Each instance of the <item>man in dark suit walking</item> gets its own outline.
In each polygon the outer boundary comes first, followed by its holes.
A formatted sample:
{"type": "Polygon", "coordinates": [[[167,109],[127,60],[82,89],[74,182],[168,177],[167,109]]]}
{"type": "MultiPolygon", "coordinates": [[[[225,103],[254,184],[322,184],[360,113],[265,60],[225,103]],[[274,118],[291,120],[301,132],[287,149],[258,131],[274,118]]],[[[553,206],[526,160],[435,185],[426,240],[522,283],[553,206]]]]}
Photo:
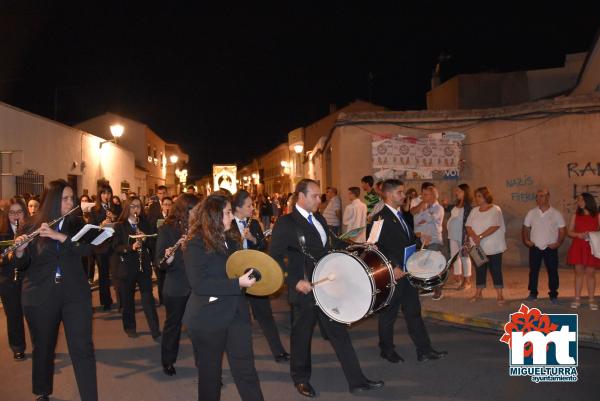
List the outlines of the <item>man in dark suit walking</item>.
{"type": "MultiPolygon", "coordinates": [[[[291,335],[291,375],[299,394],[313,398],[316,394],[310,383],[311,367],[311,345],[313,330],[318,318],[321,322],[340,362],[352,393],[370,390],[384,385],[383,381],[371,381],[364,376],[346,327],[342,324],[331,320],[316,306],[310,280],[317,260],[326,254],[336,240],[329,235],[326,229],[327,224],[324,218],[317,213],[321,194],[318,184],[314,180],[304,179],[297,184],[295,191],[297,202],[292,212],[280,218],[273,229],[270,253],[287,273],[287,281],[293,316],[291,335]],[[287,266],[284,261],[286,255],[288,259],[287,266]]],[[[344,243],[336,242],[337,247],[344,247],[344,243]]]]}
{"type": "MultiPolygon", "coordinates": [[[[395,350],[393,339],[393,331],[398,312],[401,306],[410,337],[417,348],[417,357],[419,361],[439,359],[447,355],[446,351],[436,351],[432,348],[429,336],[421,315],[421,307],[417,289],[410,284],[403,270],[405,248],[416,244],[417,240],[412,227],[412,216],[408,213],[402,211],[401,207],[405,197],[403,184],[400,180],[391,179],[384,181],[382,189],[385,205],[381,211],[374,216],[373,221],[383,219],[384,221],[377,245],[379,249],[390,261],[394,267],[394,276],[396,280],[396,285],[394,293],[389,305],[382,310],[379,315],[379,346],[381,350],[380,356],[392,363],[397,363],[404,360],[395,350]]],[[[421,240],[426,242],[430,239],[422,235],[421,240]]]]}

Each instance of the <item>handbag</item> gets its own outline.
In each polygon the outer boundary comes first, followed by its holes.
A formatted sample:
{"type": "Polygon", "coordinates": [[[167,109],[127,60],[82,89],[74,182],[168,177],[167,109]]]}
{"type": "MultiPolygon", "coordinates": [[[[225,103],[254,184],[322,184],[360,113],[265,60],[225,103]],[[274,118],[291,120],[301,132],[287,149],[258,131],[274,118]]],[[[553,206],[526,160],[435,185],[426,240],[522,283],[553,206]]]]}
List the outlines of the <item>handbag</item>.
{"type": "Polygon", "coordinates": [[[489,262],[489,259],[480,246],[474,244],[470,244],[472,245],[468,246],[467,251],[469,255],[476,267],[480,267],[489,262]]]}

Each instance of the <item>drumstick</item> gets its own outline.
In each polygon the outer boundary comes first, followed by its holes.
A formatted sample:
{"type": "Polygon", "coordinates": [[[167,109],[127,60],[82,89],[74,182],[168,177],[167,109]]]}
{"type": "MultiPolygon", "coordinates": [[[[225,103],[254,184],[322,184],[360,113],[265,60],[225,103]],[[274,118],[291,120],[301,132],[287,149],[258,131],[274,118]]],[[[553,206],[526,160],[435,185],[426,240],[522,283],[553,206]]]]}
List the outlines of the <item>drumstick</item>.
{"type": "Polygon", "coordinates": [[[335,274],[331,273],[330,274],[323,278],[317,281],[311,283],[311,287],[312,285],[313,287],[324,282],[329,281],[333,281],[335,278],[335,274]]]}

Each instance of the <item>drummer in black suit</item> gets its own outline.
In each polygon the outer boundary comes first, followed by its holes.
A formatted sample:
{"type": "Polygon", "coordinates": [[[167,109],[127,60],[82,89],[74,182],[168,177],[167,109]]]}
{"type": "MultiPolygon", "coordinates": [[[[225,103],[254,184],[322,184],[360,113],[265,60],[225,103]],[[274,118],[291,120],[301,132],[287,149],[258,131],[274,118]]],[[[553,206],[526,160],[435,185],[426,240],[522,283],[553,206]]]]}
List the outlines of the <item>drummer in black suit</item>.
{"type": "MultiPolygon", "coordinates": [[[[243,249],[249,249],[265,251],[267,247],[266,239],[258,221],[251,218],[254,210],[250,194],[244,190],[238,190],[232,200],[232,207],[235,218],[231,228],[237,227],[240,233],[243,249]]],[[[259,296],[247,295],[254,317],[258,322],[261,328],[276,362],[281,362],[288,361],[290,356],[285,350],[282,344],[276,324],[274,319],[270,300],[268,296],[259,296]]]]}
{"type": "Polygon", "coordinates": [[[311,278],[317,260],[326,255],[331,248],[332,243],[341,249],[346,245],[330,236],[326,229],[327,225],[325,220],[317,211],[321,200],[320,188],[314,180],[304,179],[297,184],[295,191],[296,204],[292,212],[278,219],[273,230],[270,253],[287,273],[287,282],[290,302],[292,306],[293,314],[291,337],[291,375],[299,394],[313,398],[316,394],[310,383],[311,369],[311,344],[313,331],[317,318],[321,322],[341,364],[349,386],[350,392],[355,393],[381,387],[385,384],[381,381],[370,381],[363,374],[346,326],[331,320],[315,305],[315,299],[312,291],[311,278]],[[283,262],[287,255],[288,263],[283,262]]]}
{"type": "MultiPolygon", "coordinates": [[[[419,361],[439,359],[447,355],[446,351],[437,351],[432,348],[429,336],[421,315],[421,307],[417,289],[410,284],[403,270],[405,248],[418,243],[412,227],[412,216],[408,213],[400,210],[405,197],[403,184],[400,180],[390,179],[383,182],[382,191],[385,205],[381,211],[373,217],[373,221],[383,219],[384,221],[377,245],[380,251],[387,257],[394,268],[394,276],[396,280],[396,288],[389,305],[382,310],[379,315],[379,346],[381,350],[380,356],[392,363],[397,363],[404,360],[395,350],[393,339],[393,331],[398,312],[401,306],[409,334],[417,349],[417,357],[419,361]]],[[[423,236],[420,240],[427,241],[423,236]]]]}

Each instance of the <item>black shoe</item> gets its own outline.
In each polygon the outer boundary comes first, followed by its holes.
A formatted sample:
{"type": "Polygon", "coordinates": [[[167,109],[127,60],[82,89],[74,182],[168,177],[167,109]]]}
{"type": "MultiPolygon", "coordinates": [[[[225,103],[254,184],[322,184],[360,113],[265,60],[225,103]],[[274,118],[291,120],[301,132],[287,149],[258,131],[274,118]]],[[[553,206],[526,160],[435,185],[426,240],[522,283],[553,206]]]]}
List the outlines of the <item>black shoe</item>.
{"type": "Polygon", "coordinates": [[[133,338],[137,338],[138,336],[137,332],[135,331],[125,331],[128,337],[133,338]]]}
{"type": "Polygon", "coordinates": [[[316,393],[313,387],[307,382],[303,383],[299,383],[295,384],[295,386],[299,393],[304,396],[309,397],[315,397],[316,393]]]}
{"type": "Polygon", "coordinates": [[[26,356],[24,352],[14,352],[14,360],[17,361],[24,361],[26,358],[26,356]]]}
{"type": "Polygon", "coordinates": [[[290,360],[290,354],[284,351],[276,356],[275,357],[275,361],[278,363],[285,362],[290,360]]]}
{"type": "Polygon", "coordinates": [[[155,341],[159,340],[161,336],[161,332],[159,331],[157,332],[152,333],[152,337],[155,341]]]}
{"type": "Polygon", "coordinates": [[[176,375],[176,371],[173,365],[171,364],[167,365],[164,365],[163,368],[163,372],[168,376],[172,376],[176,375]]]}
{"type": "Polygon", "coordinates": [[[112,305],[104,305],[102,308],[102,310],[106,312],[106,311],[110,311],[112,307],[112,305]]]}
{"type": "Polygon", "coordinates": [[[36,401],[49,401],[49,396],[47,395],[41,395],[36,398],[36,401]]]}
{"type": "Polygon", "coordinates": [[[396,351],[392,351],[391,353],[386,353],[382,351],[380,354],[382,358],[387,360],[392,363],[399,363],[400,361],[404,362],[404,358],[399,355],[396,351]]]}
{"type": "Polygon", "coordinates": [[[420,361],[435,360],[444,358],[448,353],[447,351],[437,351],[433,349],[425,353],[418,353],[417,357],[418,361],[420,361]]]}
{"type": "Polygon", "coordinates": [[[384,382],[382,381],[373,381],[366,379],[366,382],[363,384],[358,386],[350,387],[349,391],[353,394],[361,393],[361,392],[370,390],[380,388],[384,386],[384,382]]]}

